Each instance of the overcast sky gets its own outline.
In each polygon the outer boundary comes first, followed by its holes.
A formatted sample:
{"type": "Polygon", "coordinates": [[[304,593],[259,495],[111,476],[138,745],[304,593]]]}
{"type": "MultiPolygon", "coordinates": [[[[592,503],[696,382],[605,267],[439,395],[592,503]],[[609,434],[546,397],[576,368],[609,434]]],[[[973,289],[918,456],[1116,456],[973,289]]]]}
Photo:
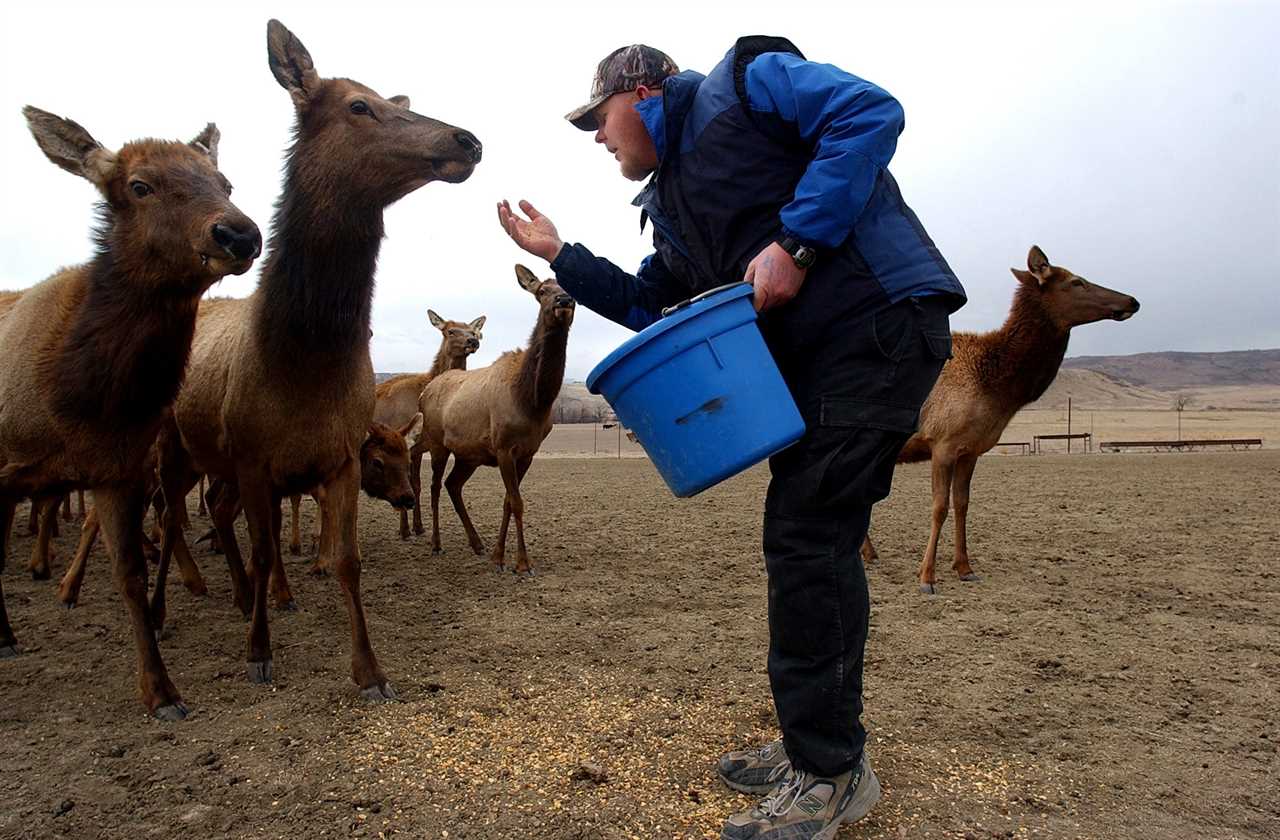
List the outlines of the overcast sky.
{"type": "MultiPolygon", "coordinates": [[[[439,343],[425,310],[460,320],[489,316],[475,367],[526,341],[536,315],[535,302],[516,285],[512,264],[521,260],[545,277],[548,267],[517,249],[497,227],[494,202],[527,197],[556,222],[564,240],[581,242],[632,271],[652,246],[629,202],[638,187],[619,177],[613,157],[561,118],[586,99],[595,63],[615,46],[642,41],[666,50],[681,67],[708,71],[741,34],[787,35],[812,60],[830,62],[883,86],[903,103],[907,126],[891,166],[906,197],[969,291],[970,302],[952,321],[956,329],[992,329],[1003,320],[1014,285],[1007,268],[1023,265],[1030,244],[1039,244],[1054,263],[1140,298],[1143,310],[1131,322],[1090,325],[1074,333],[1070,355],[1280,347],[1280,3],[982,3],[754,3],[432,3],[361,3],[8,3],[1,12],[0,149],[4,201],[0,211],[0,289],[25,287],[88,255],[94,188],[48,163],[29,135],[19,109],[27,103],[73,118],[111,149],[140,136],[190,139],[211,119],[223,130],[219,164],[235,185],[235,203],[267,230],[293,114],[289,98],[267,70],[265,20],[276,15],[306,44],[321,76],[351,76],[385,95],[408,94],[415,110],[472,130],[485,144],[484,161],[466,184],[431,184],[390,207],[377,279],[372,356],[379,371],[420,370],[428,365],[439,343]]],[[[581,309],[571,336],[568,376],[579,380],[628,333],[581,309]]],[[[217,294],[246,295],[256,283],[256,271],[214,287],[217,294]]]]}

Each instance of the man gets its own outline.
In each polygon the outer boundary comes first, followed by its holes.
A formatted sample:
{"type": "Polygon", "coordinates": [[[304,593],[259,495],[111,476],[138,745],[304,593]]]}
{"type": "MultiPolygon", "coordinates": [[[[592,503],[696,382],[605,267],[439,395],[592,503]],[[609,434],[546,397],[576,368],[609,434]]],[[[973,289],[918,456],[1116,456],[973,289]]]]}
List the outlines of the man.
{"type": "Polygon", "coordinates": [[[724,840],[833,838],[840,824],[862,818],[879,797],[879,786],[863,749],[862,672],[869,611],[867,584],[858,552],[874,504],[888,494],[897,453],[915,428],[920,408],[950,353],[949,314],[965,302],[962,287],[910,209],[886,169],[903,126],[902,108],[884,90],[831,66],[810,62],[785,38],[741,38],[709,75],[679,70],[667,55],[643,44],[620,48],[599,62],[589,102],[566,117],[614,154],[625,177],[648,182],[636,200],[643,225],[652,221],[655,250],[632,276],[578,244],[564,244],[550,219],[522,200],[523,218],[502,201],[497,210],[502,227],[520,247],[549,261],[562,287],[588,308],[635,330],[658,320],[662,309],[713,287],[742,280],[752,283],[762,332],[808,426],[801,441],[773,458],[764,518],[770,636],[769,673],[782,739],[760,749],[728,753],[717,765],[722,781],[737,790],[767,795],[756,807],[730,817],[722,830],[724,840]]]}

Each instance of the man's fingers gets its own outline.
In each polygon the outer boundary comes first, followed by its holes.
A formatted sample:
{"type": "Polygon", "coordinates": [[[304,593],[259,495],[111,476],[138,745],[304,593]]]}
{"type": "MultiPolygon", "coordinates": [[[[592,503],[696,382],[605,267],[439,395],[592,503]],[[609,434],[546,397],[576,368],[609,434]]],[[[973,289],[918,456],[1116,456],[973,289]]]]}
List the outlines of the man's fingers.
{"type": "Polygon", "coordinates": [[[543,216],[531,203],[526,200],[521,199],[519,203],[520,208],[524,211],[531,221],[535,221],[543,216]]]}

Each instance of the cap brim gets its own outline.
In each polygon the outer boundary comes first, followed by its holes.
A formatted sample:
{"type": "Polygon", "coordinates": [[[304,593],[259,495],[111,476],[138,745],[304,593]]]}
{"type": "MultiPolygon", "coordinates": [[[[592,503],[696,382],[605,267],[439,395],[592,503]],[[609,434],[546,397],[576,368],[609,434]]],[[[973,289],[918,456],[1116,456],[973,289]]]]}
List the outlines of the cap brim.
{"type": "Polygon", "coordinates": [[[611,94],[607,94],[596,97],[586,104],[566,114],[565,118],[575,127],[584,131],[598,131],[598,123],[594,114],[595,109],[608,99],[611,94]]]}

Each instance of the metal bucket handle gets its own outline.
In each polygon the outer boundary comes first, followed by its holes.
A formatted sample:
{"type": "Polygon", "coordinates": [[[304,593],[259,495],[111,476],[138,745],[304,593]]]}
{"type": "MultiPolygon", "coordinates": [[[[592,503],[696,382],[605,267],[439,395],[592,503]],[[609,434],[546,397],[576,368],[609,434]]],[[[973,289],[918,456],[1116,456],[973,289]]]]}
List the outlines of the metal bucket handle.
{"type": "Polygon", "coordinates": [[[740,281],[719,286],[706,291],[694,297],[665,308],[661,310],[661,317],[665,318],[689,306],[699,302],[709,297],[740,285],[745,285],[740,281]]]}

